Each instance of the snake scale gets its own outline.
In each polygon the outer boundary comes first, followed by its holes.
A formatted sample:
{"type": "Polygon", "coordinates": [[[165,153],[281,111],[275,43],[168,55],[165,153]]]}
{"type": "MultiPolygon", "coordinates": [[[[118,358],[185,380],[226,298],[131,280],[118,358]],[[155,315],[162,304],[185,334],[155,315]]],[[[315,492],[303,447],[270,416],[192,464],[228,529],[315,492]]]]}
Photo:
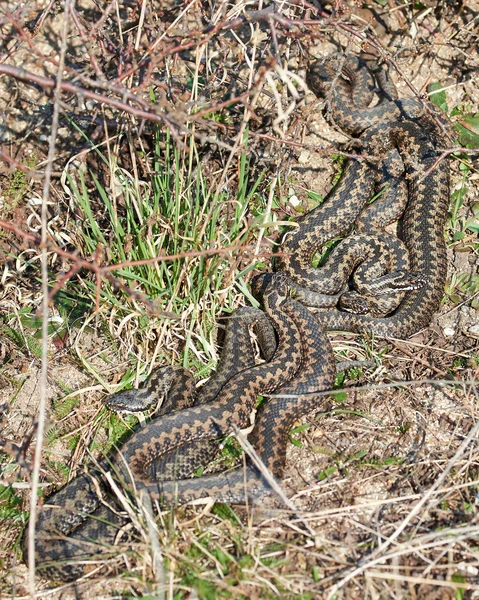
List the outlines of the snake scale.
{"type": "MultiPolygon", "coordinates": [[[[326,87],[334,82],[330,103],[333,117],[342,129],[352,134],[364,132],[359,139],[366,154],[385,159],[391,151],[398,151],[405,167],[408,192],[408,201],[398,227],[399,238],[408,250],[411,272],[419,286],[412,281],[412,289],[394,313],[385,317],[348,313],[337,309],[317,312],[318,323],[330,330],[368,331],[381,336],[406,337],[428,325],[434,312],[438,309],[443,294],[447,273],[446,247],[443,234],[449,199],[449,169],[445,161],[436,162],[445,139],[441,129],[442,117],[431,107],[424,107],[416,100],[388,100],[372,108],[358,108],[354,85],[359,77],[361,91],[366,87],[359,76],[368,72],[361,60],[350,57],[343,64],[347,79],[337,77],[338,67],[333,61],[313,63],[308,72],[308,85],[319,95],[324,95],[326,87]],[[390,122],[391,118],[404,119],[390,122]]],[[[357,219],[362,217],[379,175],[378,162],[366,161],[349,161],[339,183],[321,205],[298,220],[298,227],[284,239],[278,267],[287,273],[296,286],[299,298],[309,305],[315,305],[315,293],[330,293],[331,272],[324,276],[322,270],[311,267],[312,257],[327,241],[349,232],[357,219]]],[[[383,227],[390,222],[387,214],[379,227],[383,227]]],[[[338,271],[338,266],[333,264],[332,271],[338,271]]]]}
{"type": "Polygon", "coordinates": [[[148,493],[153,498],[172,504],[206,496],[233,504],[260,497],[269,490],[269,483],[251,460],[231,471],[194,478],[186,478],[215,455],[218,441],[236,429],[247,427],[258,396],[276,393],[259,407],[250,439],[256,454],[274,477],[282,476],[289,428],[294,421],[319,405],[318,391],[331,389],[336,370],[326,329],[369,331],[382,336],[405,337],[427,325],[441,300],[447,271],[443,231],[449,196],[448,167],[444,160],[436,163],[444,137],[441,118],[430,108],[415,100],[399,100],[385,70],[378,70],[374,78],[361,60],[350,56],[312,63],[306,80],[317,96],[326,96],[333,119],[347,133],[358,136],[356,143],[366,158],[349,161],[338,184],[320,206],[298,219],[296,229],[285,234],[275,268],[279,273],[263,274],[252,284],[256,294],[262,297],[265,312],[246,308],[236,312],[228,325],[223,352],[216,375],[196,394],[192,378],[185,370],[168,367],[157,370],[144,390],[116,394],[106,404],[113,409],[145,410],[163,394],[164,401],[155,419],[134,434],[118,452],[73,480],[51,497],[39,512],[36,527],[36,563],[40,573],[53,579],[74,580],[114,553],[114,545],[128,520],[103,475],[108,471],[127,488],[148,493]],[[323,267],[311,267],[313,258],[329,240],[349,234],[349,238],[338,244],[323,267]],[[257,365],[247,328],[256,327],[264,361],[257,365]],[[397,237],[384,229],[401,215],[397,237]],[[381,101],[370,109],[376,83],[380,86],[381,101]],[[367,202],[379,189],[379,199],[371,205],[367,202]]]}

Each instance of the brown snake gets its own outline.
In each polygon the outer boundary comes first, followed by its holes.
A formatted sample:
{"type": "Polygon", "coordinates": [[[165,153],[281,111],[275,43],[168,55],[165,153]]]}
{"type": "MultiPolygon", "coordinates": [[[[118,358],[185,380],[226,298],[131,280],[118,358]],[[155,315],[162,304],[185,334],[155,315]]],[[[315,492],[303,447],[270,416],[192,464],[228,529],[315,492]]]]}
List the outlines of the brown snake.
{"type": "MultiPolygon", "coordinates": [[[[428,325],[442,298],[447,274],[446,249],[443,233],[449,199],[449,168],[444,160],[435,165],[443,139],[440,128],[431,115],[415,100],[390,100],[371,108],[358,108],[354,85],[360,74],[368,73],[358,59],[350,58],[345,63],[348,80],[336,77],[338,70],[320,62],[312,64],[308,73],[308,85],[318,94],[325,94],[324,84],[335,82],[331,98],[331,108],[334,119],[349,133],[358,133],[368,127],[360,139],[367,155],[382,157],[392,150],[398,150],[404,164],[408,190],[408,202],[398,226],[399,236],[409,253],[411,274],[422,284],[408,293],[398,308],[389,316],[380,318],[336,310],[327,310],[316,313],[319,323],[329,329],[352,331],[369,331],[381,336],[406,337],[428,325]],[[389,123],[391,117],[407,116],[408,120],[389,123]]],[[[378,169],[376,163],[364,160],[349,162],[339,183],[321,205],[298,220],[298,228],[286,235],[282,245],[282,257],[278,262],[278,268],[286,272],[296,286],[299,298],[307,304],[315,305],[315,294],[331,294],[338,288],[331,289],[332,273],[338,271],[337,264],[325,271],[311,267],[311,261],[316,252],[329,240],[349,232],[360,215],[364,218],[366,203],[373,192],[378,169]]],[[[379,226],[383,227],[390,221],[387,216],[379,226]]],[[[339,283],[339,288],[344,282],[344,276],[339,283]]],[[[361,83],[360,88],[368,87],[361,83]]]]}
{"type": "MultiPolygon", "coordinates": [[[[198,406],[214,401],[226,383],[239,373],[255,365],[254,349],[251,343],[249,329],[251,328],[256,336],[263,356],[266,361],[270,361],[276,349],[275,330],[264,311],[250,307],[242,307],[234,312],[228,319],[220,360],[214,373],[207,383],[197,393],[192,374],[186,370],[167,367],[158,370],[149,378],[146,388],[117,393],[108,398],[105,404],[108,409],[116,411],[126,410],[130,412],[145,411],[158,401],[162,401],[160,409],[154,414],[156,418],[194,406],[198,406]],[[174,384],[175,390],[171,392],[174,384]]],[[[180,479],[192,475],[198,468],[211,462],[219,449],[217,443],[208,440],[183,446],[180,451],[170,453],[165,458],[154,461],[150,467],[150,476],[156,479],[180,479]]]]}
{"type": "MultiPolygon", "coordinates": [[[[234,427],[241,428],[247,427],[257,396],[276,390],[284,394],[310,394],[295,399],[296,411],[290,411],[290,400],[279,397],[268,403],[259,413],[253,440],[257,453],[273,474],[280,476],[284,465],[287,436],[291,423],[304,412],[309,412],[319,400],[313,392],[331,388],[336,372],[332,350],[325,332],[315,327],[315,319],[307,309],[291,298],[284,277],[279,274],[269,278],[264,295],[265,309],[274,325],[278,339],[276,349],[269,361],[240,371],[223,385],[214,401],[182,410],[154,420],[131,437],[109,463],[105,460],[96,468],[76,478],[49,499],[49,503],[40,513],[37,522],[36,562],[40,571],[50,578],[66,580],[76,579],[88,570],[97,555],[104,559],[126,520],[119,513],[117,502],[102,477],[102,471],[110,470],[127,487],[147,491],[151,497],[173,502],[213,495],[216,499],[231,502],[243,502],[246,496],[254,497],[267,491],[268,485],[253,465],[248,465],[246,486],[244,469],[238,468],[229,473],[175,481],[160,481],[152,467],[165,456],[194,442],[197,449],[199,441],[217,440],[229,434],[234,427]],[[277,423],[274,432],[269,431],[272,418],[277,423]]],[[[166,368],[160,371],[168,391],[167,400],[175,407],[192,391],[181,369],[166,368]]],[[[199,464],[206,458],[200,455],[199,464]]]]}
{"type": "MultiPolygon", "coordinates": [[[[251,440],[258,456],[274,476],[280,477],[284,467],[287,435],[292,422],[319,404],[316,392],[330,388],[336,375],[330,345],[323,328],[373,332],[379,335],[405,337],[428,324],[442,297],[446,275],[446,254],[443,232],[448,200],[448,169],[444,160],[428,173],[436,161],[442,138],[437,125],[417,101],[398,101],[393,95],[373,109],[366,108],[374,82],[363,76],[364,66],[356,59],[346,59],[342,77],[336,77],[329,99],[333,117],[344,130],[360,135],[362,150],[373,159],[349,162],[338,185],[319,207],[298,220],[298,227],[283,240],[282,257],[275,266],[286,274],[301,302],[320,303],[325,295],[337,295],[353,269],[385,248],[390,257],[374,276],[386,300],[386,316],[372,316],[381,309],[367,296],[376,294],[374,284],[364,282],[364,303],[371,314],[353,314],[338,308],[312,313],[291,297],[283,275],[264,275],[255,285],[263,293],[265,308],[277,332],[278,344],[275,352],[265,351],[266,362],[257,366],[250,357],[227,368],[201,399],[195,396],[193,383],[184,371],[169,368],[158,371],[158,391],[166,391],[166,402],[161,410],[162,415],[134,434],[111,460],[73,480],[49,500],[62,509],[43,507],[37,521],[36,561],[43,573],[55,579],[74,579],[88,570],[88,560],[99,554],[102,558],[125,522],[101,472],[108,469],[127,487],[148,492],[152,497],[173,502],[208,496],[226,502],[244,502],[245,497],[255,498],[268,491],[268,484],[250,460],[244,468],[199,478],[177,480],[209,460],[216,447],[209,444],[248,424],[258,394],[277,393],[259,410],[251,440]],[[380,157],[399,152],[406,174],[409,201],[399,223],[400,244],[387,233],[377,241],[373,237],[392,220],[385,212],[399,213],[388,192],[379,202],[367,207],[368,200],[382,180],[380,157]],[[321,274],[321,269],[310,267],[314,254],[330,239],[347,233],[355,226],[366,250],[361,259],[357,259],[357,246],[346,241],[335,253],[344,262],[350,260],[331,289],[332,274],[340,271],[334,265],[321,274]],[[391,291],[400,291],[399,298],[390,303],[391,291]]],[[[309,70],[308,83],[315,92],[323,94],[335,70],[316,62],[309,70]]],[[[116,395],[116,406],[143,410],[149,391],[116,395]]],[[[344,306],[358,293],[348,290],[344,297],[344,306]]],[[[404,190],[404,179],[399,174],[395,188],[404,190]]],[[[244,348],[250,344],[238,337],[244,348]]]]}

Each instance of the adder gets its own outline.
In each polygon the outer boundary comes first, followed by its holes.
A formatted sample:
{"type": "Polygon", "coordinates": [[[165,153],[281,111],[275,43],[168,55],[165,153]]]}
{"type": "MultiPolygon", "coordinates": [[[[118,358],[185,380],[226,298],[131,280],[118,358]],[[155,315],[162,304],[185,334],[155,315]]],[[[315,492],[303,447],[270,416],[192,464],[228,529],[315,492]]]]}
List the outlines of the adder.
{"type": "MultiPolygon", "coordinates": [[[[300,300],[315,302],[327,295],[318,283],[318,269],[310,267],[313,255],[328,239],[348,232],[356,223],[356,230],[373,249],[389,247],[388,274],[382,266],[376,279],[387,297],[394,286],[400,289],[399,307],[385,309],[393,314],[379,317],[328,309],[313,314],[288,295],[286,282],[281,276],[263,275],[256,283],[256,289],[264,293],[265,307],[279,335],[278,347],[263,365],[253,365],[250,358],[234,372],[227,372],[221,385],[211,382],[211,401],[184,409],[196,400],[192,381],[183,370],[163,369],[154,397],[162,390],[167,393],[163,412],[184,407],[178,412],[161,416],[133,435],[120,452],[94,470],[75,479],[49,500],[62,508],[43,507],[37,522],[37,561],[41,571],[53,578],[72,579],[84,573],[92,556],[105,556],[104,547],[92,543],[99,540],[108,548],[126,521],[111,497],[101,471],[109,470],[127,487],[148,492],[152,497],[172,502],[207,496],[227,502],[243,502],[263,495],[269,485],[255,465],[248,461],[245,468],[194,479],[179,479],[211,456],[210,441],[229,434],[233,428],[246,426],[257,396],[275,390],[275,397],[260,408],[251,439],[257,455],[274,476],[280,477],[284,468],[287,434],[292,422],[319,404],[316,392],[331,388],[335,371],[328,339],[323,329],[369,330],[381,335],[405,336],[428,324],[441,299],[446,275],[445,247],[442,233],[448,200],[448,176],[446,163],[435,164],[442,138],[438,125],[419,103],[390,99],[373,109],[357,108],[374,84],[363,80],[364,65],[353,59],[346,59],[341,76],[329,95],[332,114],[340,125],[355,134],[372,125],[360,138],[364,153],[373,158],[349,163],[338,186],[320,207],[298,220],[299,227],[284,239],[281,259],[276,266],[286,274],[300,300]],[[409,256],[387,234],[377,241],[376,232],[384,227],[383,209],[397,201],[387,194],[372,208],[365,205],[381,177],[375,157],[392,149],[398,149],[407,172],[408,201],[398,230],[409,256]],[[398,121],[376,124],[385,115],[398,121]]],[[[331,70],[316,62],[308,72],[309,87],[323,94],[327,83],[332,81],[331,70]]],[[[148,399],[153,383],[145,393],[120,395],[111,403],[128,408],[144,408],[142,394],[148,399]]],[[[366,281],[365,309],[380,310],[366,294],[371,291],[366,281]]],[[[357,293],[345,292],[343,301],[346,306],[352,297],[357,293]]],[[[336,256],[347,257],[349,250],[341,249],[336,256]]],[[[400,172],[397,187],[404,191],[400,172]]],[[[369,266],[363,273],[370,274],[369,266]]]]}
{"type": "MultiPolygon", "coordinates": [[[[308,70],[307,80],[311,89],[319,95],[328,97],[333,118],[344,130],[352,134],[364,132],[359,139],[362,150],[370,159],[349,161],[339,182],[321,205],[297,220],[297,227],[285,236],[276,267],[288,275],[297,292],[297,297],[310,306],[322,306],[326,295],[334,296],[347,280],[357,255],[354,249],[348,266],[341,246],[325,268],[311,267],[313,256],[330,240],[348,233],[357,222],[359,232],[383,230],[403,208],[404,184],[396,176],[378,208],[367,204],[381,175],[380,163],[392,151],[398,151],[406,172],[407,202],[398,226],[399,244],[404,246],[408,253],[409,267],[392,274],[392,288],[387,290],[388,276],[385,287],[386,295],[396,292],[396,288],[408,292],[399,296],[400,305],[389,314],[377,317],[373,314],[355,314],[336,308],[316,312],[319,324],[331,330],[368,331],[381,336],[406,337],[428,325],[442,298],[447,274],[446,247],[443,234],[449,199],[449,169],[446,161],[438,161],[441,145],[445,145],[444,118],[430,105],[423,106],[417,99],[399,100],[390,97],[373,108],[368,108],[374,83],[364,63],[355,57],[345,57],[338,67],[337,58],[313,63],[308,70]]],[[[401,254],[400,246],[395,245],[391,255],[401,254]]],[[[372,285],[371,292],[374,297],[378,292],[372,285]]],[[[390,245],[393,238],[389,235],[385,238],[390,245]]],[[[383,77],[379,82],[385,87],[383,77]]]]}
{"type": "MultiPolygon", "coordinates": [[[[314,318],[307,309],[290,297],[284,278],[277,274],[266,284],[264,296],[265,309],[276,331],[277,339],[273,356],[264,363],[241,370],[225,382],[214,401],[175,412],[156,419],[135,433],[109,461],[103,460],[99,466],[79,476],[51,497],[39,513],[36,525],[36,562],[39,572],[52,579],[70,580],[77,578],[96,565],[96,559],[108,557],[119,533],[127,521],[105,481],[104,472],[108,471],[128,488],[147,491],[151,497],[174,503],[211,495],[219,500],[237,502],[263,494],[268,488],[268,483],[252,464],[247,466],[246,486],[244,469],[240,468],[228,473],[175,481],[160,481],[155,467],[170,453],[192,442],[216,440],[229,434],[234,426],[241,428],[247,426],[258,395],[274,391],[298,395],[294,412],[287,398],[276,398],[259,411],[253,441],[260,457],[273,474],[280,476],[284,465],[287,436],[291,422],[318,403],[318,397],[313,392],[329,389],[333,383],[336,371],[331,347],[325,332],[316,328],[314,318]]],[[[167,392],[167,410],[184,405],[184,399],[194,397],[190,377],[181,369],[162,369],[156,379],[162,376],[162,386],[154,392],[156,397],[162,390],[167,392]]],[[[118,404],[125,406],[136,405],[135,395],[130,399],[122,397],[118,404]]],[[[26,537],[23,548],[27,551],[26,537]]],[[[188,469],[191,465],[179,465],[188,469]]]]}

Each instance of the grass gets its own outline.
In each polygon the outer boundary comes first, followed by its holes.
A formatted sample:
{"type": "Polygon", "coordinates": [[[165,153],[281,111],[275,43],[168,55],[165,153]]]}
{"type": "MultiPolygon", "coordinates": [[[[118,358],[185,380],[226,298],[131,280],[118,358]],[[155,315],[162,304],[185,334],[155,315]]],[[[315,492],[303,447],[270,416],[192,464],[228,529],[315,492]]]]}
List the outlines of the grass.
{"type": "MultiPolygon", "coordinates": [[[[29,188],[29,181],[28,177],[24,171],[18,168],[10,174],[6,176],[2,188],[2,194],[5,205],[3,208],[7,211],[15,209],[20,203],[28,192],[29,188]]],[[[37,154],[34,152],[31,156],[26,159],[24,164],[29,169],[35,169],[38,158],[37,154]]]]}
{"type": "MultiPolygon", "coordinates": [[[[143,294],[154,301],[160,313],[174,314],[172,319],[152,316],[126,291],[119,296],[107,281],[101,288],[101,313],[110,310],[108,333],[115,353],[119,353],[128,366],[116,389],[121,390],[146,379],[155,363],[178,362],[197,372],[199,379],[208,376],[217,361],[215,346],[216,322],[220,313],[230,313],[238,303],[239,288],[245,287],[244,277],[258,261],[252,256],[242,256],[253,240],[251,227],[245,227],[246,211],[253,211],[256,219],[261,219],[265,197],[257,192],[262,177],[251,179],[248,159],[245,154],[238,157],[238,179],[236,195],[226,191],[218,193],[201,170],[196,147],[193,138],[187,151],[181,152],[171,141],[169,134],[156,131],[150,179],[147,185],[131,177],[122,169],[111,164],[104,155],[95,151],[116,180],[115,203],[95,173],[89,172],[96,194],[89,194],[85,173],[68,173],[68,181],[76,207],[77,220],[72,224],[75,236],[85,240],[85,255],[94,255],[98,248],[108,248],[108,261],[112,264],[125,264],[114,275],[130,288],[141,288],[143,294]],[[199,252],[206,255],[135,266],[129,264],[162,256],[185,255],[199,252]],[[231,248],[231,253],[208,255],[208,249],[231,248]]],[[[99,446],[106,449],[119,442],[137,421],[134,417],[126,424],[118,422],[118,417],[109,415],[103,420],[109,438],[99,446]]],[[[80,282],[72,283],[67,291],[71,298],[80,286],[88,292],[92,307],[96,291],[94,281],[82,277],[80,282]]],[[[79,356],[81,363],[100,383],[104,382],[103,374],[84,356],[79,356]]],[[[70,411],[74,399],[70,399],[61,412],[70,411]]]]}
{"type": "MultiPolygon", "coordinates": [[[[172,322],[153,318],[126,294],[119,298],[108,283],[101,291],[102,299],[114,312],[114,320],[119,321],[126,317],[133,319],[128,331],[135,331],[140,340],[155,334],[165,337],[166,326],[173,331],[170,335],[183,343],[179,358],[185,367],[203,364],[205,355],[214,363],[213,346],[214,325],[220,311],[232,311],[238,296],[237,286],[242,284],[244,274],[255,264],[252,258],[241,270],[241,261],[234,257],[251,242],[251,232],[243,226],[247,208],[262,202],[261,196],[255,193],[260,181],[250,181],[248,177],[248,162],[245,154],[238,158],[239,177],[236,197],[224,191],[217,194],[200,169],[197,151],[193,139],[186,156],[173,146],[168,133],[163,140],[158,132],[155,138],[154,159],[151,169],[151,181],[143,186],[124,173],[124,168],[113,172],[119,201],[114,202],[96,176],[91,173],[97,193],[105,207],[100,213],[92,205],[83,173],[78,173],[78,183],[70,175],[69,182],[81,216],[76,224],[85,240],[85,253],[93,255],[99,247],[108,248],[108,259],[111,264],[119,263],[126,264],[114,274],[130,287],[140,286],[146,297],[154,299],[160,311],[174,314],[172,322]],[[128,266],[128,263],[152,259],[158,256],[184,255],[204,251],[205,256],[159,262],[155,265],[128,266]],[[231,256],[208,256],[208,249],[232,247],[231,256]]],[[[136,370],[138,357],[133,354],[127,358],[133,360],[132,371],[136,370]]],[[[140,375],[150,367],[142,360],[139,369],[140,375]]],[[[94,283],[85,279],[85,284],[93,295],[94,283]]],[[[160,353],[154,359],[167,358],[160,353]]]]}
{"type": "MultiPolygon", "coordinates": [[[[13,489],[7,486],[0,486],[0,519],[7,521],[19,522],[23,525],[25,521],[22,509],[22,498],[16,494],[13,489]]],[[[8,469],[6,469],[6,473],[8,473],[8,469]]]]}
{"type": "MultiPolygon", "coordinates": [[[[446,231],[450,247],[454,248],[459,252],[479,254],[479,243],[476,238],[479,231],[479,210],[474,202],[471,206],[469,214],[462,210],[470,192],[469,180],[475,169],[472,158],[463,152],[453,154],[461,180],[455,185],[451,195],[451,206],[446,231]]],[[[441,84],[436,82],[428,86],[431,100],[455,122],[455,132],[461,145],[474,149],[479,148],[479,116],[467,114],[470,107],[459,105],[450,111],[448,104],[446,92],[441,84]],[[464,124],[469,125],[469,129],[465,129],[464,124]]],[[[470,273],[462,273],[457,275],[454,273],[447,285],[444,301],[448,301],[455,305],[459,304],[469,297],[473,298],[471,305],[474,309],[479,306],[478,299],[473,297],[479,293],[479,277],[470,273]]]]}

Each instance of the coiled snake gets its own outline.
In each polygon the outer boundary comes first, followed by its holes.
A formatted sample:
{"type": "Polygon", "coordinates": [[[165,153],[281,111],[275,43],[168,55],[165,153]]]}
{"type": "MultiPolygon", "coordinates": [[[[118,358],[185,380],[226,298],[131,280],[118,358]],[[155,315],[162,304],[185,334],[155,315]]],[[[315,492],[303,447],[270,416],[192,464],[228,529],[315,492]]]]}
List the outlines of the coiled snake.
{"type": "MultiPolygon", "coordinates": [[[[350,57],[344,64],[349,81],[337,77],[338,71],[330,64],[314,63],[308,71],[308,82],[313,91],[324,95],[324,84],[335,82],[331,98],[331,108],[334,119],[349,133],[358,133],[369,127],[360,139],[367,155],[385,157],[390,150],[398,150],[405,167],[408,192],[408,201],[398,227],[399,236],[409,253],[411,276],[411,289],[395,312],[385,318],[333,310],[317,312],[318,322],[328,329],[352,331],[369,331],[381,336],[406,337],[428,325],[442,298],[447,274],[446,247],[443,233],[449,198],[449,169],[445,160],[435,164],[440,153],[438,149],[445,140],[440,126],[442,118],[431,108],[432,115],[415,100],[389,100],[372,108],[358,108],[355,84],[361,89],[367,88],[361,77],[367,77],[367,71],[358,59],[350,57]],[[390,122],[391,117],[404,117],[409,120],[390,122]]],[[[362,231],[372,221],[377,229],[381,229],[391,221],[389,208],[397,200],[386,195],[381,202],[389,207],[383,219],[377,220],[382,211],[366,205],[374,190],[374,185],[379,176],[378,162],[364,161],[349,162],[338,185],[321,205],[298,220],[298,227],[284,239],[279,268],[287,273],[297,287],[299,299],[314,307],[316,293],[334,293],[343,283],[350,271],[343,272],[334,288],[330,288],[334,273],[340,270],[335,262],[329,270],[311,268],[311,261],[317,250],[330,239],[348,233],[358,218],[362,231]]],[[[391,189],[398,190],[395,181],[391,189]]],[[[406,272],[406,284],[403,289],[408,289],[406,272]]]]}
{"type": "MultiPolygon", "coordinates": [[[[102,479],[102,471],[111,469],[123,483],[148,492],[153,497],[174,502],[212,495],[219,500],[242,503],[246,495],[252,496],[265,492],[266,485],[258,471],[248,464],[245,486],[245,474],[241,467],[229,473],[176,481],[159,481],[150,477],[156,461],[161,461],[162,456],[193,441],[217,439],[229,434],[233,425],[246,427],[257,396],[274,391],[285,394],[311,394],[296,399],[297,410],[291,411],[287,400],[280,397],[265,406],[258,415],[253,442],[260,457],[273,474],[281,474],[285,459],[286,438],[291,424],[302,412],[311,411],[318,398],[311,393],[331,388],[336,372],[331,347],[324,331],[317,328],[313,315],[298,302],[292,299],[284,277],[276,274],[264,288],[264,308],[276,330],[277,346],[270,361],[240,371],[223,385],[214,401],[203,405],[182,410],[153,421],[133,435],[108,464],[105,460],[96,468],[76,478],[49,499],[49,504],[42,509],[37,520],[36,560],[40,571],[50,578],[66,580],[75,579],[88,570],[97,555],[106,556],[125,520],[119,513],[117,503],[102,479]],[[275,420],[275,429],[271,431],[271,420],[275,420]]],[[[161,373],[167,382],[169,406],[182,405],[185,395],[190,395],[188,380],[181,370],[166,368],[161,373]]],[[[258,319],[264,319],[264,314],[258,310],[258,319]]]]}
{"type": "Polygon", "coordinates": [[[327,94],[333,118],[347,132],[361,135],[358,142],[367,159],[349,162],[338,185],[320,206],[298,220],[298,227],[284,238],[276,268],[283,273],[264,275],[256,281],[255,288],[262,296],[266,313],[252,309],[241,309],[230,322],[218,373],[196,397],[192,380],[185,371],[169,367],[158,370],[145,391],[120,394],[109,399],[109,406],[141,411],[164,391],[165,399],[158,417],[133,435],[115,456],[76,478],[49,499],[40,512],[36,526],[36,562],[41,572],[54,579],[75,579],[87,571],[97,555],[103,559],[127,520],[102,474],[108,470],[127,487],[142,490],[163,501],[178,502],[205,496],[228,502],[244,502],[245,497],[254,498],[268,491],[268,484],[253,462],[229,472],[189,479],[183,478],[210,459],[216,450],[216,440],[248,425],[257,396],[275,391],[275,397],[259,409],[251,439],[257,455],[273,475],[280,478],[284,467],[287,436],[292,422],[319,404],[314,392],[330,389],[335,377],[334,360],[325,329],[374,332],[378,335],[404,337],[427,325],[441,300],[446,276],[446,253],[443,230],[449,196],[447,163],[435,164],[442,139],[440,122],[415,100],[398,101],[383,74],[376,76],[385,100],[375,107],[367,109],[375,83],[360,60],[350,57],[342,62],[342,77],[332,62],[312,64],[308,72],[308,85],[319,95],[327,94]],[[312,258],[326,242],[356,229],[355,242],[344,241],[331,255],[332,262],[324,270],[311,267],[312,258]],[[257,326],[265,363],[255,364],[247,327],[257,326]],[[392,173],[395,183],[372,205],[366,204],[376,188],[392,173]],[[398,227],[400,241],[383,229],[403,211],[405,191],[409,197],[398,227]],[[344,290],[352,270],[360,264],[355,291],[344,290]],[[375,265],[377,256],[385,252],[389,256],[378,269],[375,265]],[[399,152],[407,177],[397,170],[399,152]],[[314,315],[302,303],[322,307],[314,315]],[[345,312],[352,304],[367,314],[345,312]],[[273,340],[272,325],[278,340],[273,340]]]}

